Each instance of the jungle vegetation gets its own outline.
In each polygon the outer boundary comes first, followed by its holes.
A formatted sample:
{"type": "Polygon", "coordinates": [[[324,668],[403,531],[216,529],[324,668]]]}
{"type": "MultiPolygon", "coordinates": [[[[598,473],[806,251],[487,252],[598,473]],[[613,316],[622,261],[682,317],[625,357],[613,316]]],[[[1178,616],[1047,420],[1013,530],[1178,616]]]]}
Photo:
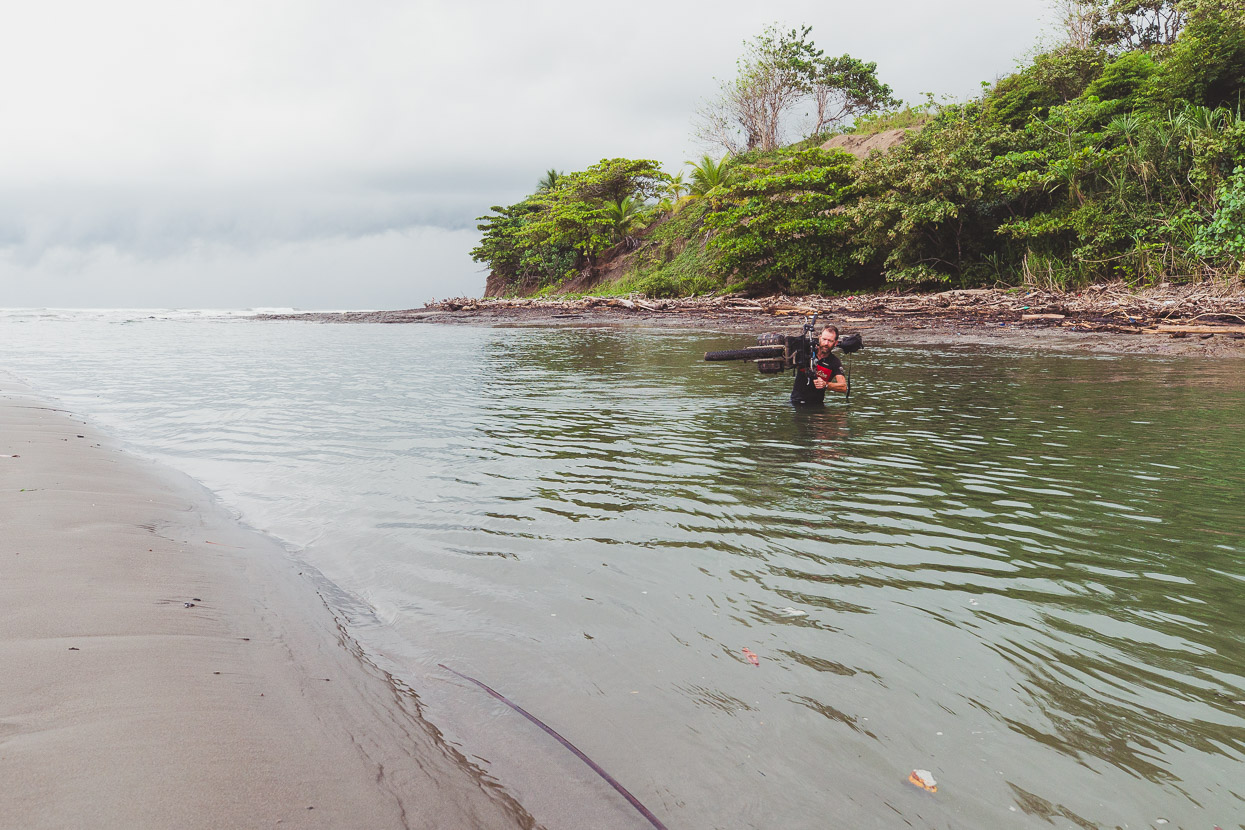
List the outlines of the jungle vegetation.
{"type": "Polygon", "coordinates": [[[831,292],[888,286],[955,287],[1030,284],[1063,288],[1118,278],[1134,284],[1239,277],[1245,268],[1245,0],[1060,0],[1064,19],[1058,43],[965,103],[899,104],[878,78],[877,67],[846,55],[829,58],[814,46],[808,26],[783,32],[772,26],[748,45],[734,78],[700,112],[700,137],[720,149],[670,176],[653,160],[608,159],[580,173],[550,171],[531,196],[479,219],[482,238],[472,257],[490,267],[493,293],[557,292],[569,282],[611,262],[610,279],[596,291],[672,296],[719,291],[831,292]],[[821,145],[836,132],[866,135],[892,129],[908,129],[906,141],[888,152],[857,157],[821,145]],[[803,124],[792,115],[799,111],[816,113],[803,124]]]}

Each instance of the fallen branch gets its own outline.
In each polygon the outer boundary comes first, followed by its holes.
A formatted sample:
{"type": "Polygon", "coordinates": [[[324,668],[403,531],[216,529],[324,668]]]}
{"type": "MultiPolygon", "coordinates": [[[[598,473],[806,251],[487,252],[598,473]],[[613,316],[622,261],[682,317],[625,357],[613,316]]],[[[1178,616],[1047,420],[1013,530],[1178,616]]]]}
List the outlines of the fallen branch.
{"type": "Polygon", "coordinates": [[[1199,334],[1245,334],[1245,325],[1240,326],[1228,325],[1159,325],[1153,329],[1153,333],[1176,333],[1199,334]]]}

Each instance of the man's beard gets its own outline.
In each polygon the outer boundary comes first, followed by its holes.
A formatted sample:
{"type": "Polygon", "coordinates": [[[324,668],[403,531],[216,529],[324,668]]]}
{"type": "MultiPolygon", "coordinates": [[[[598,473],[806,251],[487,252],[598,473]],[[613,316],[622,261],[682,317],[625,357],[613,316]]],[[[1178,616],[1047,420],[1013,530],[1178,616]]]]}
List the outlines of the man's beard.
{"type": "Polygon", "coordinates": [[[823,360],[828,357],[833,349],[833,346],[827,347],[821,344],[818,344],[816,351],[817,358],[823,360]]]}

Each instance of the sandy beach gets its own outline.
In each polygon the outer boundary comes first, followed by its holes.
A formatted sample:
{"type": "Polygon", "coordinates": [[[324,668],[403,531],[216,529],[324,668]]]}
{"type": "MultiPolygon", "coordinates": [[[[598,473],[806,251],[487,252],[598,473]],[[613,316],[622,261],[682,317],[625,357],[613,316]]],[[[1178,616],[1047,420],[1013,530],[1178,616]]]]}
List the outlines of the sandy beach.
{"type": "Polygon", "coordinates": [[[365,658],[324,603],[318,578],[296,564],[274,540],[240,526],[194,480],[132,455],[80,418],[47,404],[15,378],[0,374],[0,520],[5,530],[0,550],[0,818],[0,828],[248,828],[273,826],[331,828],[509,828],[535,825],[525,811],[421,719],[417,695],[365,658]]]}

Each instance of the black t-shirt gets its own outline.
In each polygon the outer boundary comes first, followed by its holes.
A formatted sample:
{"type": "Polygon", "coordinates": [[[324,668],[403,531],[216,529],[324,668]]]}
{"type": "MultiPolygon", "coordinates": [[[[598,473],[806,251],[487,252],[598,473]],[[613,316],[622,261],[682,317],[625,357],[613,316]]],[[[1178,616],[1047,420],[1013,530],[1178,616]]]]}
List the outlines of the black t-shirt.
{"type": "MultiPolygon", "coordinates": [[[[802,367],[796,370],[795,380],[791,396],[791,402],[795,404],[824,404],[825,389],[817,389],[813,384],[813,376],[809,367],[802,367]]],[[[827,373],[831,379],[838,376],[843,376],[842,364],[838,357],[832,353],[823,359],[818,359],[816,363],[823,376],[827,373]]]]}

